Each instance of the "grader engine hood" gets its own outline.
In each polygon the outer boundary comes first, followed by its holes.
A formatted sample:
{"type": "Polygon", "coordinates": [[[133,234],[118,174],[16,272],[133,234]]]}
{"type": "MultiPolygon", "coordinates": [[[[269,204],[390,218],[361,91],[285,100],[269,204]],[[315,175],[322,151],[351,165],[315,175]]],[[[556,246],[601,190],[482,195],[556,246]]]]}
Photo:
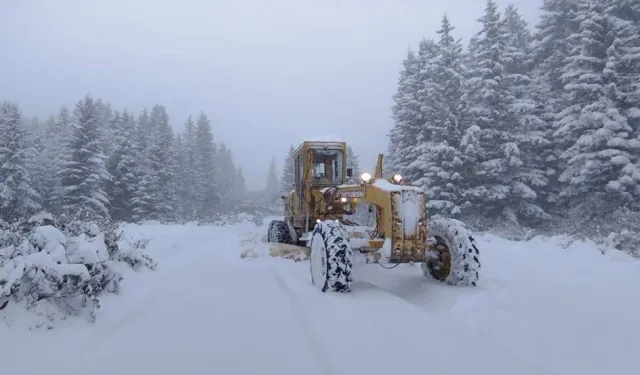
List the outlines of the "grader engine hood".
{"type": "Polygon", "coordinates": [[[426,236],[427,225],[426,214],[426,206],[425,193],[422,191],[417,191],[413,189],[402,189],[402,190],[389,191],[391,208],[390,212],[391,230],[390,236],[391,240],[391,247],[390,262],[422,262],[425,258],[425,253],[427,245],[426,236]]]}
{"type": "Polygon", "coordinates": [[[364,200],[379,206],[378,228],[379,233],[385,240],[380,252],[393,263],[423,262],[425,258],[425,252],[427,248],[427,232],[426,199],[424,191],[412,186],[397,185],[383,179],[377,179],[365,187],[364,200]]]}

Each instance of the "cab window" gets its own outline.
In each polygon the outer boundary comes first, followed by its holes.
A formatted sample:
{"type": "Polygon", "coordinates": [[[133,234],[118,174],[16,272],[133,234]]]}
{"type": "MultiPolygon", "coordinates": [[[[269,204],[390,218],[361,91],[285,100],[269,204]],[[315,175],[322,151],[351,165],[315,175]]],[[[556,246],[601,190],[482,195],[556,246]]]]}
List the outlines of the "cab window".
{"type": "Polygon", "coordinates": [[[344,175],[343,171],[344,157],[343,151],[339,149],[313,149],[312,152],[313,161],[312,166],[312,180],[314,185],[324,185],[328,186],[344,184],[344,175]]]}

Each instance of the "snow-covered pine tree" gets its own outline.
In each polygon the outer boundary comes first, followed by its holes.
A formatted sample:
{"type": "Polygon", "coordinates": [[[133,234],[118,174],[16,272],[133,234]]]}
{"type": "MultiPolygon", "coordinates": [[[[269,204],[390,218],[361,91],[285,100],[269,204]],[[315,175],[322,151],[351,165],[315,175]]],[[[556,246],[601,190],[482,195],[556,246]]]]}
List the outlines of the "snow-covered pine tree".
{"type": "Polygon", "coordinates": [[[640,141],[631,135],[633,130],[617,106],[619,98],[617,87],[618,76],[614,70],[620,58],[615,43],[616,39],[602,2],[584,1],[578,5],[577,18],[580,24],[579,31],[570,37],[572,48],[563,70],[562,78],[564,83],[567,107],[557,115],[557,130],[555,134],[562,144],[570,145],[560,157],[568,163],[559,178],[563,184],[561,194],[565,208],[578,208],[584,221],[606,214],[605,209],[611,212],[624,205],[637,203],[640,199],[639,191],[640,173],[636,164],[640,151],[640,141]]]}
{"type": "Polygon", "coordinates": [[[114,120],[114,112],[111,107],[111,103],[104,103],[99,97],[96,101],[96,107],[98,114],[98,121],[101,132],[101,147],[105,156],[108,158],[112,155],[116,147],[115,139],[117,130],[113,128],[114,120]]]}
{"type": "Polygon", "coordinates": [[[176,169],[174,173],[176,177],[176,189],[177,201],[176,208],[179,212],[179,215],[184,221],[188,215],[188,210],[187,206],[188,198],[188,192],[189,186],[185,184],[187,173],[187,157],[185,149],[185,144],[182,134],[178,133],[175,139],[176,159],[176,163],[174,163],[176,169]]]}
{"type": "Polygon", "coordinates": [[[608,61],[611,70],[615,71],[617,94],[616,103],[631,128],[636,139],[640,139],[640,2],[632,0],[610,0],[606,9],[607,21],[611,28],[611,34],[616,36],[610,48],[615,49],[616,59],[608,61]]]}
{"type": "Polygon", "coordinates": [[[579,24],[576,19],[577,5],[580,0],[543,0],[540,21],[535,27],[536,31],[533,36],[532,51],[533,63],[538,74],[549,86],[552,93],[559,93],[563,90],[564,84],[561,78],[565,61],[571,50],[571,43],[568,38],[578,31],[579,24]]]}
{"type": "Polygon", "coordinates": [[[533,81],[533,86],[530,91],[536,99],[539,106],[536,112],[538,117],[547,123],[545,138],[552,142],[540,157],[544,158],[546,169],[546,173],[550,180],[542,196],[546,201],[545,206],[547,211],[557,209],[558,196],[561,189],[560,184],[557,180],[565,163],[560,159],[560,155],[568,146],[560,143],[553,135],[556,129],[555,116],[566,106],[563,93],[564,87],[561,77],[565,61],[571,50],[569,37],[578,31],[579,24],[576,19],[576,15],[578,0],[544,0],[541,9],[541,17],[533,37],[531,52],[533,67],[531,74],[533,81]]]}
{"type": "Polygon", "coordinates": [[[66,107],[61,107],[54,121],[47,130],[47,141],[45,144],[45,156],[49,157],[49,162],[52,164],[48,173],[45,177],[50,183],[50,193],[47,197],[44,205],[48,212],[58,215],[61,211],[63,193],[62,189],[60,172],[69,158],[70,153],[67,147],[70,141],[72,133],[72,115],[66,107]]]}
{"type": "Polygon", "coordinates": [[[236,169],[236,177],[234,180],[234,184],[235,186],[234,190],[238,198],[243,198],[240,200],[244,200],[244,196],[247,191],[246,188],[245,180],[242,167],[238,166],[236,169]]]}
{"type": "MultiPolygon", "coordinates": [[[[491,164],[485,162],[496,160],[495,164],[500,164],[501,156],[497,155],[502,147],[499,137],[504,132],[507,101],[509,94],[507,88],[502,85],[503,67],[502,63],[506,48],[506,36],[504,24],[501,20],[495,2],[488,1],[485,10],[485,15],[478,21],[482,23],[482,30],[474,35],[468,49],[466,61],[468,69],[463,100],[466,106],[464,116],[467,127],[461,141],[461,148],[464,165],[461,175],[460,186],[465,214],[470,215],[480,211],[486,220],[497,220],[501,214],[498,209],[508,196],[508,182],[491,169],[491,164]]],[[[505,137],[510,141],[512,137],[505,137]]]]}
{"type": "Polygon", "coordinates": [[[40,197],[37,192],[32,186],[30,176],[27,167],[31,153],[26,137],[26,130],[23,126],[20,112],[17,106],[8,102],[3,102],[0,108],[0,161],[0,219],[10,222],[23,218],[27,218],[42,207],[39,203],[40,197]]]}
{"type": "Polygon", "coordinates": [[[295,150],[293,146],[294,145],[290,145],[287,155],[284,161],[281,178],[281,185],[280,192],[283,194],[289,194],[294,188],[293,186],[295,182],[294,171],[294,154],[295,150]]]}
{"type": "Polygon", "coordinates": [[[520,15],[516,7],[511,5],[506,8],[504,15],[506,34],[506,48],[504,58],[504,79],[510,91],[511,95],[508,109],[510,116],[515,122],[512,131],[522,165],[510,173],[513,180],[511,187],[512,191],[510,204],[518,215],[519,220],[530,226],[538,226],[549,221],[550,216],[543,207],[549,207],[546,203],[547,191],[549,180],[548,171],[554,166],[548,164],[547,160],[554,160],[554,155],[551,143],[547,138],[549,125],[539,117],[541,105],[536,94],[538,87],[531,76],[533,63],[532,54],[532,37],[527,23],[520,15]]]}
{"type": "Polygon", "coordinates": [[[177,191],[176,179],[174,173],[176,167],[172,164],[176,162],[174,138],[168,115],[164,106],[156,104],[152,109],[149,116],[149,127],[152,134],[149,146],[148,153],[154,181],[153,198],[156,219],[174,219],[177,191]]]}
{"type": "Polygon", "coordinates": [[[183,204],[185,208],[185,220],[193,220],[196,216],[196,202],[194,192],[194,187],[196,182],[195,159],[196,135],[196,130],[191,115],[185,121],[183,136],[182,138],[185,161],[185,168],[183,172],[182,183],[184,186],[185,195],[183,204]]]}
{"type": "Polygon", "coordinates": [[[424,124],[422,130],[424,141],[419,147],[419,155],[415,163],[422,176],[412,183],[426,190],[429,197],[428,207],[431,213],[448,215],[448,216],[460,214],[459,182],[461,175],[458,171],[463,164],[459,149],[462,132],[461,115],[463,90],[462,86],[464,70],[461,40],[454,39],[451,33],[453,29],[447,17],[443,16],[441,28],[437,31],[441,38],[432,47],[429,55],[425,55],[422,70],[422,88],[419,93],[424,124]]]}
{"type": "Polygon", "coordinates": [[[140,151],[141,152],[148,153],[148,151],[151,147],[153,136],[153,128],[150,119],[148,110],[145,108],[142,112],[138,117],[137,121],[136,134],[137,141],[136,142],[140,151]]]}
{"type": "Polygon", "coordinates": [[[51,138],[56,135],[50,133],[50,130],[54,128],[55,124],[55,116],[51,115],[43,123],[40,129],[38,129],[38,140],[30,144],[37,150],[36,155],[29,158],[31,162],[28,166],[33,188],[35,189],[40,197],[40,203],[46,211],[49,208],[47,203],[51,197],[56,185],[56,175],[55,160],[51,154],[51,138]]]}
{"type": "Polygon", "coordinates": [[[104,190],[105,184],[110,178],[105,166],[105,157],[101,148],[101,130],[99,126],[99,113],[94,100],[89,94],[83,99],[77,102],[74,113],[77,117],[77,123],[72,125],[72,135],[69,141],[68,148],[70,155],[60,172],[63,195],[62,198],[63,210],[71,216],[83,216],[87,218],[101,218],[108,217],[108,207],[109,201],[104,190]]]}
{"type": "Polygon", "coordinates": [[[156,191],[155,180],[150,157],[150,148],[152,144],[154,132],[150,122],[148,110],[145,108],[138,118],[134,133],[135,144],[139,158],[137,170],[138,183],[132,199],[133,209],[133,217],[134,221],[139,221],[154,218],[156,210],[154,204],[154,199],[157,195],[156,191]]]}
{"type": "Polygon", "coordinates": [[[464,208],[469,214],[476,215],[481,212],[483,225],[496,224],[504,219],[513,223],[518,223],[519,216],[527,216],[533,212],[542,212],[540,208],[535,206],[536,194],[519,176],[523,168],[522,153],[519,147],[518,119],[512,111],[514,100],[511,86],[508,81],[509,73],[505,70],[509,51],[509,35],[504,20],[499,14],[495,0],[488,0],[483,17],[479,19],[483,26],[482,30],[475,35],[473,48],[470,49],[468,79],[464,101],[469,105],[466,118],[470,125],[465,134],[461,147],[465,152],[462,159],[465,163],[462,173],[464,208]]]}
{"type": "Polygon", "coordinates": [[[221,142],[218,148],[216,161],[217,165],[218,185],[221,197],[221,203],[219,208],[221,211],[230,212],[237,203],[235,194],[234,193],[234,180],[236,177],[236,169],[233,160],[233,156],[231,152],[223,142],[221,142]]]}
{"type": "Polygon", "coordinates": [[[38,204],[43,205],[48,193],[40,183],[43,176],[46,172],[43,171],[44,166],[40,164],[41,158],[43,158],[45,153],[45,146],[47,141],[46,134],[47,123],[52,119],[50,117],[44,121],[40,121],[39,117],[25,118],[22,115],[22,127],[25,133],[25,142],[30,146],[27,154],[25,167],[29,174],[31,185],[36,191],[39,197],[38,204]]]}
{"type": "Polygon", "coordinates": [[[198,119],[195,131],[194,159],[195,182],[193,187],[197,217],[201,219],[211,219],[218,209],[221,197],[218,184],[218,177],[216,174],[216,158],[217,150],[214,141],[210,122],[205,114],[201,113],[198,119]]]}
{"type": "Polygon", "coordinates": [[[121,114],[116,111],[113,118],[111,127],[114,146],[112,154],[106,161],[107,170],[112,177],[110,181],[108,181],[106,191],[110,201],[110,213],[112,218],[116,220],[127,221],[132,221],[134,217],[135,201],[136,192],[138,188],[139,181],[139,177],[137,172],[139,168],[139,154],[134,142],[135,126],[135,117],[126,110],[121,114]]]}
{"type": "Polygon", "coordinates": [[[269,167],[268,172],[266,184],[265,195],[266,193],[266,199],[270,202],[275,201],[280,195],[280,183],[277,174],[277,170],[275,160],[276,159],[272,157],[269,167]]]}
{"type": "Polygon", "coordinates": [[[392,116],[394,124],[389,134],[389,169],[402,174],[409,180],[415,180],[420,177],[410,171],[408,166],[417,159],[416,146],[420,144],[419,136],[423,122],[420,110],[421,104],[418,100],[418,91],[420,87],[420,63],[416,53],[409,49],[403,63],[403,68],[400,74],[397,90],[393,97],[392,116]]]}

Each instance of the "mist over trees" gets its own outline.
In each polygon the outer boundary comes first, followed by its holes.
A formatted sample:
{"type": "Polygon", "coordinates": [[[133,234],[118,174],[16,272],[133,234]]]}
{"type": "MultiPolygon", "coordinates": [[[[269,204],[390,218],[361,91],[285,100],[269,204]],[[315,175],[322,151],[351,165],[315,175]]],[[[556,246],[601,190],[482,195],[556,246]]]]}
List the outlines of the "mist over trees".
{"type": "Polygon", "coordinates": [[[44,120],[24,118],[16,105],[4,101],[0,108],[0,180],[0,219],[9,222],[28,217],[42,210],[58,215],[86,220],[105,219],[133,222],[145,220],[177,221],[194,220],[213,220],[218,215],[236,210],[246,190],[242,169],[235,164],[232,153],[223,142],[214,140],[212,126],[206,115],[202,113],[195,118],[188,117],[182,132],[175,133],[164,106],[157,105],[138,114],[112,108],[109,104],[88,95],[76,103],[72,111],[64,107],[58,113],[44,120]]]}
{"type": "Polygon", "coordinates": [[[478,30],[465,50],[449,19],[444,16],[436,39],[423,39],[415,50],[409,50],[403,62],[392,109],[394,125],[389,135],[389,158],[386,172],[399,171],[413,184],[425,188],[429,197],[429,213],[457,217],[480,229],[511,227],[601,236],[627,229],[640,232],[640,3],[623,0],[596,1],[582,0],[544,0],[541,21],[531,29],[512,5],[500,12],[494,0],[489,0],[478,22],[478,30]]]}

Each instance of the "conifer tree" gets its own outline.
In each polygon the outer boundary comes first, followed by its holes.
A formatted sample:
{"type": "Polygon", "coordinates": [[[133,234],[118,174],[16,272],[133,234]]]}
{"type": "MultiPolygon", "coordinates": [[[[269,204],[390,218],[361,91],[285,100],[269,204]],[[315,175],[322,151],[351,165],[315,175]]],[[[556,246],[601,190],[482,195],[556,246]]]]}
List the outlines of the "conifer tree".
{"type": "Polygon", "coordinates": [[[488,0],[484,15],[480,20],[483,26],[481,31],[476,34],[471,52],[465,101],[468,106],[469,127],[463,139],[463,159],[464,165],[462,198],[467,212],[482,212],[483,217],[492,219],[496,223],[501,220],[518,223],[520,219],[535,220],[545,216],[545,212],[536,204],[537,195],[530,185],[534,179],[522,171],[526,167],[522,159],[520,119],[516,112],[520,109],[514,96],[513,75],[507,69],[515,57],[510,41],[511,37],[506,23],[498,11],[495,1],[488,0]]]}
{"type": "Polygon", "coordinates": [[[171,216],[174,211],[177,187],[174,172],[176,167],[172,164],[176,162],[175,151],[174,137],[166,110],[163,106],[155,105],[152,109],[149,115],[149,127],[152,133],[150,139],[148,154],[153,176],[154,185],[153,194],[153,201],[157,218],[166,218],[171,216]]]}
{"type": "Polygon", "coordinates": [[[277,199],[280,195],[280,184],[279,180],[277,176],[275,158],[272,157],[269,167],[268,171],[266,187],[266,198],[270,201],[277,199]]]}
{"type": "Polygon", "coordinates": [[[439,31],[440,39],[425,59],[423,66],[423,83],[420,98],[422,114],[425,122],[422,131],[424,140],[417,160],[420,177],[414,181],[415,185],[424,188],[429,196],[429,208],[433,213],[456,215],[460,213],[459,182],[461,175],[462,157],[459,150],[459,145],[462,134],[461,114],[462,106],[464,68],[461,41],[454,39],[452,35],[453,27],[445,15],[439,31]]]}
{"type": "Polygon", "coordinates": [[[0,219],[11,221],[21,218],[26,218],[42,207],[39,203],[40,197],[37,192],[32,186],[29,172],[27,168],[30,154],[30,147],[27,143],[27,133],[22,123],[21,116],[17,106],[5,101],[0,107],[0,154],[0,219]]]}
{"type": "Polygon", "coordinates": [[[573,47],[563,69],[562,77],[564,84],[567,107],[557,115],[555,136],[560,140],[560,144],[568,146],[560,157],[567,163],[559,179],[563,183],[561,195],[565,204],[571,206],[596,205],[601,208],[603,202],[615,201],[632,203],[637,202],[640,182],[640,173],[636,164],[640,150],[640,142],[632,136],[632,129],[626,118],[617,106],[618,99],[617,76],[614,68],[619,60],[616,48],[612,48],[613,39],[607,31],[611,29],[603,2],[580,2],[575,16],[579,22],[579,32],[570,36],[570,42],[573,47]]]}
{"type": "Polygon", "coordinates": [[[393,96],[394,104],[392,108],[392,115],[394,124],[389,134],[389,163],[391,168],[395,171],[401,173],[409,179],[417,176],[409,176],[408,173],[410,164],[417,159],[417,155],[413,154],[410,150],[415,150],[416,145],[419,144],[418,137],[421,130],[422,120],[420,111],[421,107],[417,97],[420,84],[419,80],[420,68],[418,58],[414,52],[409,50],[406,57],[403,62],[403,69],[400,73],[397,92],[393,96]]]}
{"type": "Polygon", "coordinates": [[[217,152],[216,147],[213,141],[213,137],[211,125],[206,115],[203,112],[198,119],[195,131],[194,156],[194,162],[195,180],[193,189],[196,207],[196,215],[200,218],[211,218],[219,206],[221,198],[217,181],[215,160],[217,152]]]}
{"type": "Polygon", "coordinates": [[[218,148],[217,159],[217,165],[218,187],[220,191],[221,199],[221,204],[220,209],[226,211],[233,210],[233,206],[237,203],[236,196],[234,192],[236,173],[235,166],[233,160],[233,155],[223,141],[218,148]]]}
{"type": "Polygon", "coordinates": [[[60,173],[63,194],[62,198],[63,210],[67,213],[73,215],[84,215],[88,217],[109,217],[108,208],[109,200],[104,190],[105,184],[110,178],[105,166],[105,156],[102,151],[101,146],[102,137],[99,125],[100,114],[94,100],[89,94],[76,104],[75,113],[78,122],[72,125],[72,135],[68,145],[70,156],[60,173]]]}
{"type": "Polygon", "coordinates": [[[190,115],[185,123],[184,131],[182,139],[183,143],[184,157],[185,168],[183,172],[183,181],[185,193],[185,203],[184,203],[187,221],[195,219],[196,209],[196,202],[194,192],[194,188],[196,181],[195,158],[196,137],[195,126],[190,115]]]}
{"type": "Polygon", "coordinates": [[[112,155],[107,159],[107,170],[112,177],[108,183],[106,191],[110,201],[110,213],[112,218],[118,220],[129,221],[133,219],[136,206],[136,201],[135,199],[140,180],[138,175],[139,165],[139,154],[134,142],[135,124],[135,117],[126,110],[121,114],[116,111],[112,120],[112,134],[114,146],[112,155]]]}
{"type": "Polygon", "coordinates": [[[242,167],[238,166],[236,169],[236,178],[234,179],[235,187],[234,191],[235,190],[238,197],[242,198],[243,196],[246,192],[246,187],[245,180],[243,172],[242,167]]]}

